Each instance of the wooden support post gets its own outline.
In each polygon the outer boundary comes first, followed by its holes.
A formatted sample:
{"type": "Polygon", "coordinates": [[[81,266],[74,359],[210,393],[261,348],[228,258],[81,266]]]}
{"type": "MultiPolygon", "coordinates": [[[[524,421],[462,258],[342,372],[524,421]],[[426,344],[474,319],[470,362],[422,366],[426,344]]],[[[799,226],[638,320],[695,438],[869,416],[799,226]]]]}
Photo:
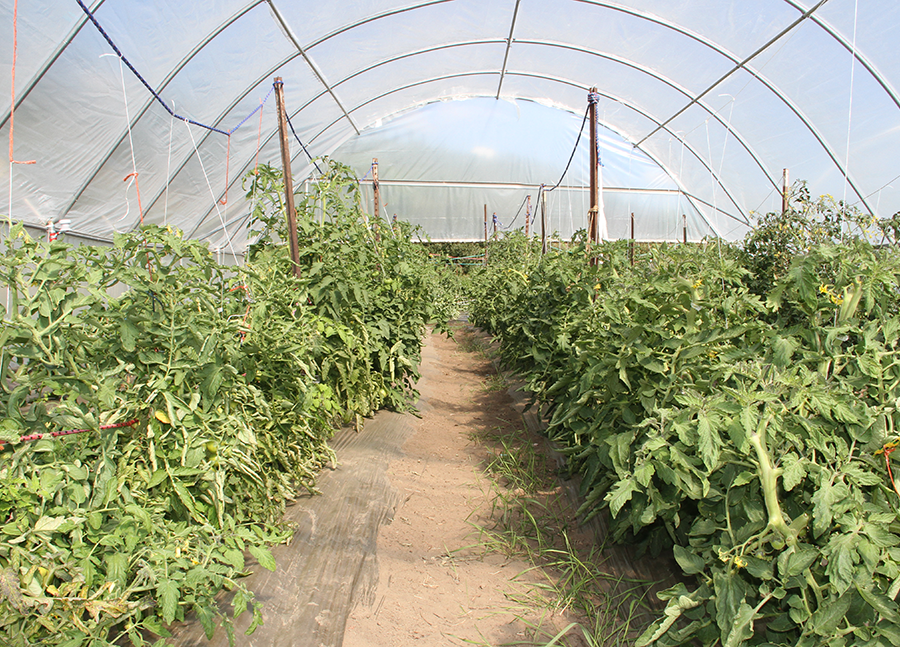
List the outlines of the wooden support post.
{"type": "Polygon", "coordinates": [[[789,175],[789,171],[786,167],[783,171],[783,179],[782,202],[782,214],[784,214],[789,210],[790,192],[789,175]]]}
{"type": "Polygon", "coordinates": [[[488,228],[487,203],[484,206],[484,254],[483,265],[487,266],[488,250],[488,228]]]}
{"type": "Polygon", "coordinates": [[[374,234],[376,242],[380,240],[380,209],[381,205],[380,198],[380,188],[378,176],[378,159],[374,158],[372,163],[373,177],[374,208],[373,217],[374,234]]]}
{"type": "Polygon", "coordinates": [[[547,193],[542,184],[540,193],[541,197],[541,246],[542,254],[545,256],[548,250],[547,229],[547,193]]]}
{"type": "MultiPolygon", "coordinates": [[[[588,118],[590,122],[590,206],[588,224],[589,242],[591,246],[599,244],[599,234],[598,217],[600,197],[597,116],[598,88],[591,87],[588,97],[588,118]]],[[[595,257],[591,257],[590,264],[595,266],[599,260],[595,257]]]]}
{"type": "Polygon", "coordinates": [[[631,214],[631,232],[630,255],[630,263],[632,267],[634,264],[635,244],[635,217],[633,211],[631,214]]]}
{"type": "Polygon", "coordinates": [[[292,183],[291,160],[286,113],[283,91],[283,82],[281,77],[275,77],[274,82],[278,115],[285,194],[285,202],[287,214],[290,254],[295,278],[302,278],[299,264],[299,252],[295,205],[292,183]]]}
{"type": "Polygon", "coordinates": [[[526,212],[525,231],[525,235],[528,240],[530,237],[530,232],[531,210],[531,195],[526,195],[526,212]]]}
{"type": "Polygon", "coordinates": [[[497,238],[498,228],[498,220],[496,212],[493,212],[492,217],[493,231],[492,238],[495,239],[497,238]]]}
{"type": "Polygon", "coordinates": [[[683,243],[687,244],[687,231],[686,218],[686,214],[683,214],[683,243]]]}

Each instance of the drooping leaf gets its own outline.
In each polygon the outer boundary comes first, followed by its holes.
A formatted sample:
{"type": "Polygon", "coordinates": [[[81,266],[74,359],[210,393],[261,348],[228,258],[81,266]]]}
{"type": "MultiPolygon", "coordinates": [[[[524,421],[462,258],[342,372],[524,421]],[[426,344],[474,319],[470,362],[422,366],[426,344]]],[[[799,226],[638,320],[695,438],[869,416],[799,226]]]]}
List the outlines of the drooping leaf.
{"type": "Polygon", "coordinates": [[[172,580],[164,579],[157,584],[156,592],[163,620],[166,624],[170,624],[174,621],[176,614],[180,597],[180,591],[177,583],[172,580]]]}
{"type": "Polygon", "coordinates": [[[249,545],[248,548],[249,552],[254,556],[262,567],[273,572],[276,568],[276,562],[270,550],[262,546],[254,545],[249,545]]]}

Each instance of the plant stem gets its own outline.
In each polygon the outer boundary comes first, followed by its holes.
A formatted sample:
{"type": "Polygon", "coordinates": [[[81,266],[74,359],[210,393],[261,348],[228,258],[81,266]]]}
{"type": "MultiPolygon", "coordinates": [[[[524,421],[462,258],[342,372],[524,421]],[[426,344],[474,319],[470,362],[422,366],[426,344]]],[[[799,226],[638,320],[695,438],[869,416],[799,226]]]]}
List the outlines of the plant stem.
{"type": "Polygon", "coordinates": [[[787,545],[794,546],[797,542],[797,534],[789,527],[784,518],[778,498],[777,487],[777,480],[782,470],[773,467],[765,445],[765,436],[766,430],[773,417],[771,414],[763,423],[758,431],[750,434],[749,439],[756,452],[758,460],[758,472],[763,491],[768,517],[767,528],[776,530],[783,536],[787,545]]]}

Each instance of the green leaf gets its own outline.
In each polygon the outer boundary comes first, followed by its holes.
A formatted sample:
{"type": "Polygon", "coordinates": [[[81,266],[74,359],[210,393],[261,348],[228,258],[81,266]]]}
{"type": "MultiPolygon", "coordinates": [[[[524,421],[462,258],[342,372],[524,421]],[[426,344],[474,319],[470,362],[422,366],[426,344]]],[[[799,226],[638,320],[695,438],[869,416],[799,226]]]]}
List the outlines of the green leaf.
{"type": "Polygon", "coordinates": [[[659,640],[680,617],[684,612],[693,608],[697,607],[700,603],[687,595],[681,595],[670,598],[664,611],[664,617],[655,621],[637,640],[634,647],[645,647],[659,640]]]}
{"type": "Polygon", "coordinates": [[[723,640],[732,633],[738,610],[743,603],[746,593],[746,587],[738,574],[731,572],[724,572],[719,570],[714,573],[713,581],[715,593],[716,619],[723,640]]]}
{"type": "Polygon", "coordinates": [[[639,489],[637,484],[633,478],[626,478],[616,483],[605,498],[608,502],[612,516],[616,517],[619,512],[626,503],[632,498],[632,494],[639,489]]]}
{"type": "Polygon", "coordinates": [[[650,484],[655,471],[653,464],[649,462],[646,462],[635,468],[634,473],[634,478],[642,487],[647,488],[650,484]]]}
{"type": "Polygon", "coordinates": [[[127,556],[121,553],[110,553],[105,556],[104,560],[106,564],[107,574],[107,579],[115,582],[123,588],[127,582],[129,567],[129,560],[127,556]]]}
{"type": "Polygon", "coordinates": [[[790,554],[788,557],[785,572],[781,574],[783,578],[796,576],[801,574],[820,556],[820,550],[813,548],[805,548],[790,554]]]}
{"type": "Polygon", "coordinates": [[[896,625],[900,623],[900,613],[898,613],[898,606],[896,602],[890,598],[880,593],[873,591],[869,591],[863,588],[857,586],[856,588],[864,600],[879,614],[887,621],[896,625]]]}
{"type": "Polygon", "coordinates": [[[826,573],[829,577],[831,583],[841,595],[852,585],[857,563],[859,562],[859,555],[856,549],[857,538],[856,534],[836,534],[829,541],[824,552],[828,559],[828,563],[826,567],[826,573]]]}
{"type": "Polygon", "coordinates": [[[249,552],[256,558],[260,565],[268,570],[273,571],[276,569],[276,562],[271,552],[266,547],[255,545],[249,545],[248,548],[249,552]]]}
{"type": "Polygon", "coordinates": [[[235,548],[226,548],[223,552],[224,559],[233,566],[236,571],[243,571],[245,563],[242,551],[235,548]]]}
{"type": "Polygon", "coordinates": [[[791,337],[785,338],[776,336],[772,346],[773,352],[773,363],[779,367],[787,367],[795,351],[800,345],[796,339],[791,337]]]}
{"type": "Polygon", "coordinates": [[[734,617],[731,629],[726,639],[723,644],[723,647],[738,647],[744,643],[753,636],[753,622],[755,615],[755,609],[742,600],[738,610],[734,617]]]}
{"type": "Polygon", "coordinates": [[[246,611],[250,596],[242,589],[238,589],[235,593],[234,597],[232,601],[232,606],[234,611],[233,616],[236,619],[246,611]]]}
{"type": "Polygon", "coordinates": [[[84,635],[79,637],[72,638],[62,643],[60,643],[58,647],[82,647],[86,638],[84,635]]]}
{"type": "Polygon", "coordinates": [[[180,592],[177,584],[171,580],[163,580],[158,583],[156,591],[162,614],[163,619],[166,624],[170,624],[174,621],[177,610],[180,597],[180,592]]]}
{"type": "Polygon", "coordinates": [[[195,603],[193,608],[204,630],[207,640],[212,640],[216,627],[214,610],[206,605],[195,603]]]}
{"type": "Polygon", "coordinates": [[[61,516],[55,517],[45,516],[39,518],[35,523],[33,530],[36,533],[52,533],[59,529],[66,521],[66,518],[61,516]]]}
{"type": "Polygon", "coordinates": [[[897,546],[900,542],[900,537],[886,529],[872,523],[866,523],[863,527],[863,531],[875,546],[882,548],[897,546]]]}
{"type": "Polygon", "coordinates": [[[699,437],[698,444],[701,457],[707,469],[711,472],[716,466],[719,459],[719,440],[717,432],[713,428],[713,426],[708,416],[702,413],[698,415],[698,433],[699,437]]]}
{"type": "Polygon", "coordinates": [[[851,596],[846,594],[841,596],[836,600],[825,600],[821,606],[813,613],[810,619],[811,626],[814,632],[821,636],[831,636],[849,610],[851,602],[851,596]]]}
{"type": "Polygon", "coordinates": [[[739,487],[755,481],[758,477],[755,473],[748,471],[742,471],[734,480],[731,487],[739,487]]]}
{"type": "Polygon", "coordinates": [[[673,549],[675,559],[685,574],[696,574],[704,572],[706,566],[706,562],[703,558],[686,548],[676,544],[673,549]]]}
{"type": "Polygon", "coordinates": [[[129,352],[133,352],[136,347],[136,342],[141,332],[127,319],[121,319],[119,327],[119,332],[123,348],[129,352]]]}
{"type": "Polygon", "coordinates": [[[782,479],[782,485],[786,491],[792,491],[806,476],[806,470],[803,462],[795,453],[791,452],[784,456],[781,463],[781,469],[783,470],[782,479]]]}

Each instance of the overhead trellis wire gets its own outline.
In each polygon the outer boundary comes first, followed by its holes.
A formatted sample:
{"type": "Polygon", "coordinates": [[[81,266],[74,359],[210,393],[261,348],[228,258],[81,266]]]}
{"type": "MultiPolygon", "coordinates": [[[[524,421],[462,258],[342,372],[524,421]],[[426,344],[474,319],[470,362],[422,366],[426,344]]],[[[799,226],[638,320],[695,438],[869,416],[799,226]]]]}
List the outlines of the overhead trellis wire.
{"type": "Polygon", "coordinates": [[[543,189],[544,191],[551,192],[560,186],[568,171],[573,160],[582,136],[585,124],[587,123],[590,107],[589,105],[585,111],[582,123],[572,151],[565,168],[558,182],[552,187],[543,189]]]}
{"type": "Polygon", "coordinates": [[[309,152],[307,148],[297,134],[291,121],[289,114],[285,112],[286,119],[292,133],[305,154],[315,167],[320,176],[322,173],[321,169],[318,166],[313,157],[309,152]]]}
{"type": "MultiPolygon", "coordinates": [[[[172,117],[188,123],[229,137],[258,111],[262,108],[262,103],[258,106],[232,129],[227,131],[201,123],[195,120],[178,114],[166,103],[158,93],[145,79],[124,55],[87,6],[80,0],[76,1],[89,19],[120,59],[146,88],[156,100],[172,117]]],[[[266,99],[271,95],[271,90],[266,99]]]]}

